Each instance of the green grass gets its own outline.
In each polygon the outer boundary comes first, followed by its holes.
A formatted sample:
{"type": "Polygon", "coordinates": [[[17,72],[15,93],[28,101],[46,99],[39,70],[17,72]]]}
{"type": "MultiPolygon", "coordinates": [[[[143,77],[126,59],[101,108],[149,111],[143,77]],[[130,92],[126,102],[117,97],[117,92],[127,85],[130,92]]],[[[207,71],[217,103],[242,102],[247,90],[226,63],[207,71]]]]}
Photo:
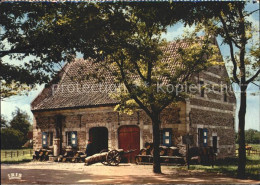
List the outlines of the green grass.
{"type": "Polygon", "coordinates": [[[31,149],[13,149],[15,150],[1,150],[1,163],[14,163],[27,162],[32,160],[33,156],[32,157],[33,153],[33,150],[31,149]],[[31,154],[30,155],[30,150],[31,150],[31,154]],[[11,155],[11,151],[12,153],[12,158],[11,155]],[[17,157],[17,153],[18,151],[18,155],[17,157]]]}
{"type": "MultiPolygon", "coordinates": [[[[221,173],[226,174],[233,177],[236,177],[237,173],[238,158],[226,158],[228,159],[217,160],[213,169],[211,166],[195,165],[191,165],[190,168],[192,170],[203,170],[209,172],[221,173]]],[[[260,166],[260,156],[254,155],[247,157],[246,174],[247,178],[251,179],[260,180],[260,170],[259,172],[260,166]]]]}
{"type": "MultiPolygon", "coordinates": [[[[253,150],[257,150],[260,151],[260,144],[247,144],[253,147],[252,148],[253,150]]],[[[238,143],[237,145],[236,143],[236,149],[240,148],[239,147],[238,143]]]]}
{"type": "Polygon", "coordinates": [[[260,144],[250,144],[249,143],[250,147],[251,145],[253,150],[257,150],[260,151],[260,144]]]}

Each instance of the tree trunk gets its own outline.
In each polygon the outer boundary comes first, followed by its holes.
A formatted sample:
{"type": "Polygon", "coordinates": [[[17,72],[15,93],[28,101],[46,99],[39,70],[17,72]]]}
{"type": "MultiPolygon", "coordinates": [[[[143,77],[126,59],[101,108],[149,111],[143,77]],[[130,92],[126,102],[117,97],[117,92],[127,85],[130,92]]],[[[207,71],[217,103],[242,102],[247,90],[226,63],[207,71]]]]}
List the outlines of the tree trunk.
{"type": "Polygon", "coordinates": [[[152,120],[153,130],[153,143],[154,147],[153,154],[153,172],[156,173],[161,173],[160,157],[159,150],[160,139],[159,126],[160,125],[159,114],[155,115],[155,113],[152,120]]]}
{"type": "Polygon", "coordinates": [[[238,134],[239,150],[239,154],[238,169],[237,174],[238,178],[244,179],[245,177],[246,156],[245,143],[245,124],[246,106],[246,91],[247,87],[241,87],[240,100],[239,117],[239,125],[238,134]]]}

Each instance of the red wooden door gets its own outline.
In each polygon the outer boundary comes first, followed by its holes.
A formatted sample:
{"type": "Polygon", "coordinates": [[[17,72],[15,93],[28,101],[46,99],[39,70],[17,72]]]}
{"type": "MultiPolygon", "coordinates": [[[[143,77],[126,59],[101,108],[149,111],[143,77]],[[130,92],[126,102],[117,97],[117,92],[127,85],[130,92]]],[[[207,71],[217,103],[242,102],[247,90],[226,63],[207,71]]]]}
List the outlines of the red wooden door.
{"type": "Polygon", "coordinates": [[[122,157],[128,162],[130,162],[134,163],[135,161],[135,156],[139,154],[140,146],[140,131],[139,127],[135,126],[123,126],[118,129],[119,147],[119,149],[123,149],[125,151],[132,149],[136,149],[136,151],[128,154],[126,154],[122,157]]]}

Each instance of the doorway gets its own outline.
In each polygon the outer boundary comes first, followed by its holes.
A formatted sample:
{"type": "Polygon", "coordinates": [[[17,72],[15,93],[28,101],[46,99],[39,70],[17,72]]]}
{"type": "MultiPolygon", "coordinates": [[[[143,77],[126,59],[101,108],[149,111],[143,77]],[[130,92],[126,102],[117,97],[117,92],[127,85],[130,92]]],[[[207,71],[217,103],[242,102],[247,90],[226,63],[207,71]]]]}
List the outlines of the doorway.
{"type": "Polygon", "coordinates": [[[100,153],[100,151],[106,149],[107,151],[108,147],[108,129],[105,127],[94,127],[89,130],[89,140],[93,143],[94,149],[94,153],[100,153]]]}

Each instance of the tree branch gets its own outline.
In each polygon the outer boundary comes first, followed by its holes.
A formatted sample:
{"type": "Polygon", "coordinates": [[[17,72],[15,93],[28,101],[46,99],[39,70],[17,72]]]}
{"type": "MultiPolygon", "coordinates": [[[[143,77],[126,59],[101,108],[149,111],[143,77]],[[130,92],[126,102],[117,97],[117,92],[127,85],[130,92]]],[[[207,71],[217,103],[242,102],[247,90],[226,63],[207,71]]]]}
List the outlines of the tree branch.
{"type": "Polygon", "coordinates": [[[125,73],[123,68],[123,64],[121,64],[116,60],[115,60],[120,70],[121,75],[125,85],[130,94],[131,98],[133,98],[140,107],[141,108],[150,116],[151,119],[152,117],[152,115],[148,108],[140,101],[136,95],[134,95],[130,86],[126,79],[125,73]]]}
{"type": "Polygon", "coordinates": [[[251,77],[251,78],[246,81],[247,85],[248,84],[253,81],[254,81],[254,80],[260,73],[260,68],[256,73],[256,74],[251,77]]]}
{"type": "Polygon", "coordinates": [[[143,81],[147,81],[147,80],[142,74],[138,65],[136,61],[132,61],[134,64],[137,71],[139,75],[142,79],[143,81]]]}
{"type": "Polygon", "coordinates": [[[259,87],[260,89],[260,85],[256,84],[257,83],[252,82],[254,85],[259,87]]]}
{"type": "Polygon", "coordinates": [[[245,16],[249,16],[254,13],[260,10],[260,9],[257,9],[253,11],[245,15],[245,16]]]}
{"type": "Polygon", "coordinates": [[[245,47],[247,42],[245,34],[245,18],[242,11],[242,9],[239,5],[238,9],[239,17],[240,18],[239,23],[239,28],[240,28],[242,33],[241,36],[241,41],[240,58],[240,65],[239,69],[240,67],[241,78],[241,80],[243,86],[246,81],[245,62],[245,47]]]}
{"type": "Polygon", "coordinates": [[[32,47],[33,46],[25,46],[25,47],[10,49],[11,50],[0,51],[0,58],[1,58],[9,54],[20,53],[26,53],[31,51],[32,47]]]}
{"type": "Polygon", "coordinates": [[[219,17],[222,23],[224,30],[224,31],[226,35],[228,40],[228,44],[230,48],[231,60],[233,64],[233,77],[236,83],[240,83],[240,82],[237,76],[237,63],[234,56],[234,51],[232,43],[232,40],[229,34],[228,33],[227,25],[226,24],[222,16],[221,15],[220,13],[219,16],[219,17]]]}

